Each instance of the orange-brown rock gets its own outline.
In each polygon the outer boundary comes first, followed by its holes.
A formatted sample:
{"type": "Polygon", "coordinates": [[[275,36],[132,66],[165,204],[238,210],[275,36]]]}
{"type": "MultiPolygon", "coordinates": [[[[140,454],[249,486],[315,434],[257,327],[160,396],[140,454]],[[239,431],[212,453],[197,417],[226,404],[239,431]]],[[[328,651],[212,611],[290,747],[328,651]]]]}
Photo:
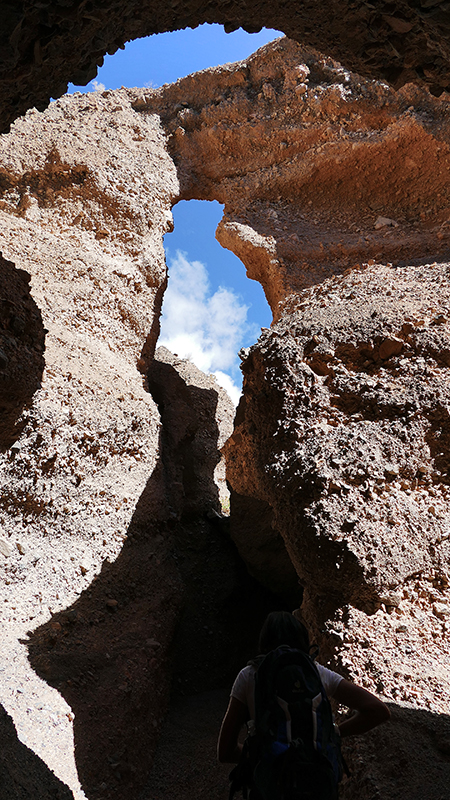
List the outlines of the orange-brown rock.
{"type": "Polygon", "coordinates": [[[182,199],[216,199],[226,206],[216,237],[245,263],[249,277],[261,282],[276,318],[278,302],[287,295],[369,259],[402,264],[446,258],[449,253],[446,195],[450,178],[450,130],[447,124],[448,100],[433,98],[428,92],[409,85],[396,93],[385,84],[363,81],[332,60],[284,38],[259,50],[245,62],[199,73],[151,93],[135,104],[135,108],[158,113],[169,136],[169,149],[177,167],[182,199]]]}
{"type": "Polygon", "coordinates": [[[29,112],[0,143],[0,248],[24,290],[22,269],[31,275],[30,291],[46,330],[45,370],[38,390],[25,396],[15,444],[2,455],[0,566],[4,590],[1,611],[7,625],[2,647],[2,693],[21,736],[40,754],[51,737],[48,762],[81,798],[72,755],[73,705],[79,775],[91,797],[129,798],[142,787],[167,702],[172,648],[181,656],[177,680],[194,692],[212,675],[219,682],[243,652],[268,597],[251,582],[245,590],[221,516],[216,460],[227,426],[211,418],[224,399],[212,383],[164,351],[153,361],[166,276],[162,238],[171,225],[171,207],[179,198],[217,199],[226,206],[218,238],[244,260],[249,276],[262,282],[277,321],[244,360],[245,392],[227,454],[234,493],[232,532],[253,575],[292,602],[304,585],[303,613],[323,646],[321,657],[393,702],[398,728],[369,737],[359,752],[396,753],[393,774],[372,755],[370,775],[352,750],[356,780],[345,788],[344,797],[400,799],[445,794],[448,763],[438,746],[445,738],[448,668],[447,421],[449,352],[447,325],[450,302],[446,262],[449,252],[446,198],[450,168],[448,99],[409,85],[395,93],[384,84],[363,81],[329,59],[288,40],[280,40],[242,63],[206,71],[159,90],[125,90],[62,98],[43,113],[29,112]],[[400,786],[398,776],[412,761],[392,740],[417,720],[424,729],[414,767],[400,786]],[[30,628],[30,658],[40,678],[30,670],[20,640],[30,628]],[[27,684],[27,695],[13,693],[18,679],[27,684]],[[152,705],[148,697],[155,682],[162,690],[152,705]],[[128,750],[116,746],[125,730],[128,750]],[[416,783],[425,762],[427,781],[416,783]]]}
{"type": "Polygon", "coordinates": [[[135,0],[125,3],[121,0],[29,0],[23,3],[4,3],[0,44],[0,105],[2,112],[0,131],[29,107],[45,108],[51,97],[58,97],[67,90],[67,81],[83,86],[94,78],[105,54],[112,54],[130,39],[198,25],[202,23],[221,23],[229,33],[241,26],[249,32],[259,31],[262,26],[282,31],[296,41],[318,48],[362,74],[387,80],[397,87],[409,81],[428,84],[436,94],[450,85],[450,30],[446,0],[423,0],[419,3],[398,0],[373,4],[358,0],[334,0],[325,4],[307,0],[293,5],[280,2],[221,0],[211,3],[179,3],[173,0],[163,5],[152,0],[143,4],[135,0]]]}

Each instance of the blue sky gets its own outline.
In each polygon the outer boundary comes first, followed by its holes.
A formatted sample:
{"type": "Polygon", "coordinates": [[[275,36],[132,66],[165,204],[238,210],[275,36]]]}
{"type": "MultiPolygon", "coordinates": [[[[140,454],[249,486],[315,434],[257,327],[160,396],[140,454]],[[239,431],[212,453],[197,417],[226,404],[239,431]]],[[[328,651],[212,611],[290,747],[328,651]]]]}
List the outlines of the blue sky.
{"type": "MultiPolygon", "coordinates": [[[[237,350],[256,341],[261,327],[269,327],[271,320],[271,313],[260,285],[246,278],[244,265],[234,255],[220,246],[213,235],[222,214],[222,208],[217,202],[183,201],[174,206],[174,232],[165,236],[166,257],[169,269],[169,284],[164,301],[160,342],[182,357],[190,357],[203,371],[215,373],[219,382],[227,388],[236,403],[239,396],[241,380],[237,350]]],[[[138,86],[157,87],[199,70],[246,58],[258,48],[282,34],[276,31],[263,29],[259,34],[248,34],[241,29],[227,35],[220,25],[202,25],[197,28],[156,35],[127,43],[125,49],[107,57],[96,78],[85,87],[69,86],[69,93],[138,86]]]]}

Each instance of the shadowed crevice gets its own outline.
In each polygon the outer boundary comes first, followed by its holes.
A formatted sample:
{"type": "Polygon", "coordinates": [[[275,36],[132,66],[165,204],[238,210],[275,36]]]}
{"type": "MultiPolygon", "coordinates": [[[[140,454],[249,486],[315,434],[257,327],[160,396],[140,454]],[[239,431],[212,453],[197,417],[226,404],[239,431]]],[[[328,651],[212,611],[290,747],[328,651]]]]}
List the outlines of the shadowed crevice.
{"type": "Polygon", "coordinates": [[[24,408],[29,405],[35,392],[40,388],[44,368],[45,332],[41,313],[30,293],[30,276],[25,270],[17,269],[13,263],[4,259],[0,252],[0,451],[8,449],[20,436],[23,426],[16,424],[24,408]]]}

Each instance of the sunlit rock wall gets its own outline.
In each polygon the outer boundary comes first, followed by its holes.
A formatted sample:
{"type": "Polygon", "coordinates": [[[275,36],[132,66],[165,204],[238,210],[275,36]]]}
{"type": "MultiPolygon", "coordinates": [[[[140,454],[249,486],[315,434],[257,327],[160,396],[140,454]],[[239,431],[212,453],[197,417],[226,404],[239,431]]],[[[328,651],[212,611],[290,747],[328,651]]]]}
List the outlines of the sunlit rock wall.
{"type": "Polygon", "coordinates": [[[446,2],[435,0],[412,4],[406,0],[374,4],[358,0],[334,0],[325,4],[309,0],[293,5],[264,0],[203,2],[193,4],[172,2],[162,5],[152,0],[143,4],[135,0],[125,3],[120,0],[65,0],[64,4],[56,0],[29,0],[25,3],[5,4],[0,35],[0,106],[2,110],[0,130],[5,130],[12,120],[33,106],[43,111],[51,97],[57,98],[67,90],[67,81],[84,86],[95,77],[106,53],[113,54],[130,39],[208,23],[221,23],[228,33],[241,26],[250,33],[265,27],[281,31],[296,41],[318,48],[362,74],[387,80],[398,87],[409,81],[428,84],[436,94],[450,85],[450,27],[446,2]]]}
{"type": "MultiPolygon", "coordinates": [[[[128,98],[120,93],[109,99],[96,95],[62,99],[43,115],[33,112],[15,124],[12,134],[1,138],[1,252],[10,261],[8,274],[25,284],[23,270],[31,276],[30,291],[46,329],[45,372],[39,360],[41,385],[36,392],[35,365],[22,356],[20,382],[33,382],[34,395],[23,396],[15,430],[0,455],[2,480],[1,533],[2,618],[8,632],[3,641],[2,701],[14,717],[19,732],[60,776],[76,787],[70,763],[73,751],[70,708],[31,672],[18,639],[53,613],[66,607],[91,583],[105,559],[115,560],[132,525],[139,528],[149,515],[156,521],[167,514],[164,490],[158,479],[160,416],[142,375],[151,359],[158,333],[158,318],[166,276],[162,235],[171,223],[170,205],[178,185],[174,166],[165,149],[165,140],[157,118],[141,117],[131,110],[128,98]],[[52,712],[60,725],[58,732],[64,755],[45,746],[52,712]],[[27,694],[14,694],[18,676],[29,681],[27,694]],[[150,477],[156,471],[152,493],[140,499],[150,477]],[[36,707],[31,720],[26,707],[36,707]],[[11,672],[13,659],[21,665],[11,672]]],[[[33,343],[38,346],[44,334],[37,331],[33,343]]],[[[22,294],[12,300],[20,305],[22,294]]]]}
{"type": "MultiPolygon", "coordinates": [[[[448,637],[450,626],[449,466],[450,318],[449,264],[434,264],[396,269],[377,264],[327,281],[288,300],[278,323],[251,348],[243,363],[244,395],[238,410],[235,430],[226,447],[229,480],[242,505],[242,494],[270,505],[274,529],[281,534],[304,589],[302,613],[325,660],[331,658],[338,671],[394,703],[392,731],[377,731],[349,754],[356,773],[344,788],[343,797],[419,797],[421,791],[438,800],[448,778],[448,761],[438,739],[448,736],[450,695],[448,637]],[[396,747],[399,730],[408,742],[410,725],[420,727],[413,762],[430,765],[426,788],[402,747],[396,747]]],[[[256,551],[259,535],[257,527],[251,527],[251,540],[256,551]]]]}
{"type": "MultiPolygon", "coordinates": [[[[182,601],[183,576],[172,556],[186,532],[178,528],[182,516],[220,510],[219,493],[210,483],[190,507],[190,492],[202,485],[203,474],[189,459],[216,459],[199,439],[188,453],[189,418],[161,430],[162,412],[171,420],[170,403],[161,388],[173,365],[169,355],[150,373],[166,276],[162,236],[171,226],[171,206],[179,199],[217,199],[226,206],[217,238],[242,258],[250,277],[261,281],[277,322],[244,357],[245,389],[233,436],[226,450],[238,521],[230,530],[254,576],[286,597],[300,599],[298,579],[304,588],[303,614],[321,645],[321,657],[393,701],[405,742],[411,721],[424,721],[420,749],[437,769],[428,800],[439,800],[448,763],[438,744],[446,737],[448,569],[446,494],[448,277],[446,265],[423,266],[449,259],[447,196],[450,169],[448,99],[408,85],[396,93],[385,85],[360,80],[332,60],[284,39],[237,65],[205,71],[158,90],[124,90],[63,98],[43,113],[31,112],[0,140],[0,250],[12,269],[31,274],[28,302],[25,273],[15,274],[36,331],[26,392],[18,392],[12,439],[2,445],[1,569],[5,591],[1,611],[7,625],[3,695],[20,733],[39,754],[53,713],[62,752],[72,754],[72,712],[50,684],[73,704],[85,702],[76,722],[82,778],[91,789],[97,779],[85,730],[99,679],[110,720],[117,691],[125,692],[116,705],[127,715],[126,688],[146,658],[155,659],[148,674],[167,676],[149,740],[149,762],[167,698],[169,652],[182,601]],[[117,636],[117,653],[124,653],[130,642],[113,631],[121,607],[124,632],[144,633],[133,622],[142,591],[150,604],[146,567],[163,584],[154,617],[165,607],[166,635],[163,642],[152,635],[134,663],[111,681],[115,692],[105,691],[106,660],[77,655],[75,681],[68,666],[80,642],[89,653],[98,646],[89,623],[91,604],[106,604],[97,620],[103,640],[117,636]],[[20,640],[30,627],[32,662],[45,683],[30,672],[20,640]],[[27,698],[14,694],[18,667],[29,684],[27,698]],[[243,524],[246,499],[265,524],[243,524]],[[150,522],[161,527],[154,545],[145,539],[150,522]],[[164,464],[163,441],[173,456],[164,464]],[[40,360],[45,330],[45,372],[40,360]],[[29,718],[30,696],[37,714],[29,718]]],[[[399,748],[392,773],[377,759],[370,778],[364,772],[363,748],[392,753],[392,734],[382,731],[351,754],[357,779],[345,789],[346,797],[413,797],[413,769],[399,791],[397,776],[412,760],[399,748]]],[[[141,751],[137,746],[130,759],[119,758],[109,797],[125,795],[141,751]]],[[[46,761],[79,793],[73,765],[55,751],[46,761]]],[[[97,736],[102,776],[111,774],[105,741],[97,736]]],[[[2,308],[2,330],[13,331],[7,307],[2,308]]],[[[190,623],[195,631],[204,608],[200,604],[190,623]]],[[[147,683],[136,692],[145,711],[147,683]]],[[[199,541],[210,532],[202,515],[199,541]]]]}
{"type": "Polygon", "coordinates": [[[181,198],[215,199],[225,205],[224,217],[217,230],[217,239],[244,261],[249,277],[262,283],[275,317],[278,303],[289,294],[372,258],[380,262],[405,263],[446,258],[449,253],[447,195],[450,177],[450,129],[448,125],[449,100],[433,98],[428,91],[409,85],[396,93],[385,84],[363,81],[332,60],[286,39],[281,39],[260,49],[246,61],[199,73],[145,95],[134,105],[144,113],[158,113],[169,136],[168,147],[178,169],[181,198]]]}

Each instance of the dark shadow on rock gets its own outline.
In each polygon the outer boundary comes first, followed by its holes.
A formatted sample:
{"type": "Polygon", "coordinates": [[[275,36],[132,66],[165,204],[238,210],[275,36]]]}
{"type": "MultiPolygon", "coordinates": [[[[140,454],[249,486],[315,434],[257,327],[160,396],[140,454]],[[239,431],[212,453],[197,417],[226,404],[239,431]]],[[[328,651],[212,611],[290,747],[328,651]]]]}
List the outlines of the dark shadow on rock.
{"type": "Polygon", "coordinates": [[[216,741],[222,718],[228,702],[228,692],[225,688],[194,695],[179,697],[174,700],[163,726],[155,757],[154,767],[151,773],[149,781],[138,800],[166,800],[178,797],[188,800],[228,800],[229,793],[228,778],[231,766],[218,763],[216,755],[216,741]]]}
{"type": "Polygon", "coordinates": [[[230,499],[231,517],[230,533],[233,540],[237,545],[241,556],[247,564],[250,574],[276,594],[284,598],[288,607],[292,609],[299,607],[302,602],[303,591],[281,535],[273,528],[273,511],[268,503],[257,498],[241,495],[232,490],[230,499]]]}
{"type": "Polygon", "coordinates": [[[149,390],[158,407],[162,420],[161,443],[161,459],[164,471],[167,501],[172,519],[184,519],[214,510],[220,513],[220,505],[217,486],[214,481],[214,470],[220,458],[218,448],[219,430],[216,417],[218,402],[218,392],[211,387],[211,380],[191,363],[173,356],[166,348],[159,347],[147,373],[149,390]]]}
{"type": "Polygon", "coordinates": [[[73,795],[69,788],[59,779],[55,775],[40,758],[18,739],[14,723],[1,704],[0,707],[0,800],[73,800],[73,795]]]}
{"type": "Polygon", "coordinates": [[[339,800],[426,800],[448,800],[450,783],[450,716],[419,709],[401,707],[395,704],[388,704],[391,711],[391,722],[378,728],[363,736],[345,740],[343,750],[351,772],[351,778],[343,781],[339,800]]]}
{"type": "Polygon", "coordinates": [[[220,455],[217,448],[218,428],[215,416],[219,393],[211,387],[211,380],[201,374],[182,377],[168,361],[155,361],[148,381],[159,408],[162,422],[159,461],[138,502],[121,552],[115,563],[104,562],[101,572],[74,604],[29,635],[29,659],[37,674],[59,690],[74,711],[75,757],[81,784],[89,800],[133,800],[146,783],[162,721],[168,706],[173,676],[174,696],[228,685],[246,658],[254,653],[259,625],[268,610],[274,607],[274,598],[249,577],[228,534],[228,521],[220,516],[220,506],[213,473],[220,455]]]}
{"type": "Polygon", "coordinates": [[[30,403],[32,396],[40,386],[44,367],[45,333],[41,313],[31,295],[29,285],[31,277],[25,270],[17,269],[13,263],[4,259],[0,253],[0,451],[9,448],[20,435],[22,427],[16,424],[25,406],[30,403]]]}

